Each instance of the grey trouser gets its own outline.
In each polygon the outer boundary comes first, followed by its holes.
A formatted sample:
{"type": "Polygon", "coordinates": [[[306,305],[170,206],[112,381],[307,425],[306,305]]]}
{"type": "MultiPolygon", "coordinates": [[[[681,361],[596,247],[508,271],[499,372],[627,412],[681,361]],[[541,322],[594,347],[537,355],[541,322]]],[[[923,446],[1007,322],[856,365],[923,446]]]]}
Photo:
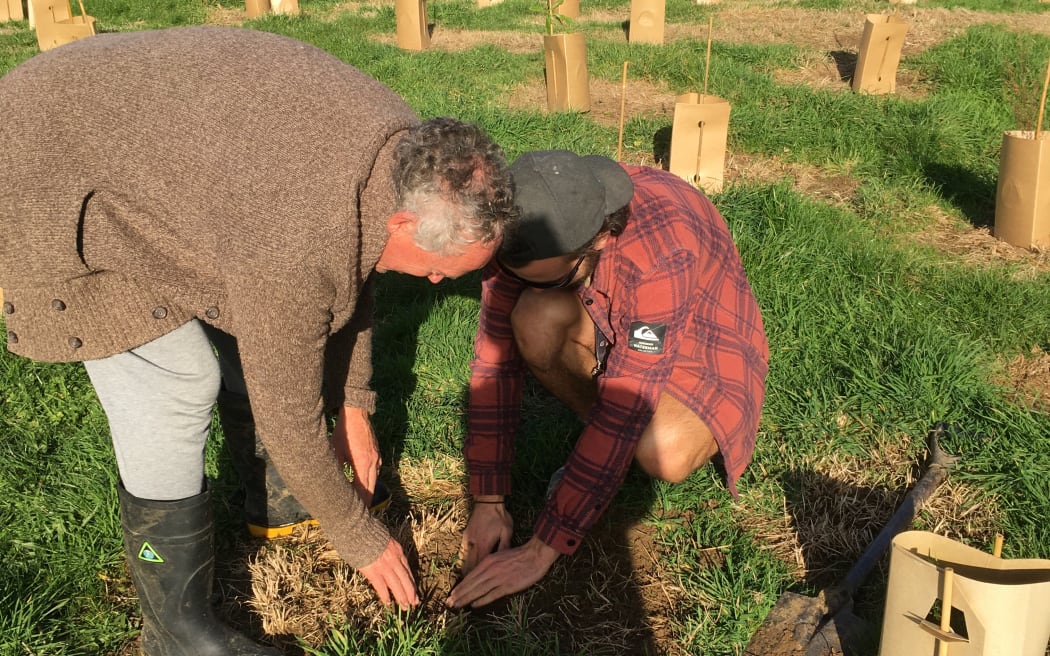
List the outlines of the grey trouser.
{"type": "Polygon", "coordinates": [[[229,353],[230,346],[236,347],[233,338],[218,331],[208,330],[195,319],[175,330],[135,349],[102,359],[83,362],[108,419],[120,476],[127,491],[136,497],[154,500],[177,500],[200,494],[204,478],[204,452],[212,417],[212,411],[223,377],[232,391],[244,393],[244,384],[236,351],[229,353]],[[219,359],[209,337],[214,336],[219,359]]]}

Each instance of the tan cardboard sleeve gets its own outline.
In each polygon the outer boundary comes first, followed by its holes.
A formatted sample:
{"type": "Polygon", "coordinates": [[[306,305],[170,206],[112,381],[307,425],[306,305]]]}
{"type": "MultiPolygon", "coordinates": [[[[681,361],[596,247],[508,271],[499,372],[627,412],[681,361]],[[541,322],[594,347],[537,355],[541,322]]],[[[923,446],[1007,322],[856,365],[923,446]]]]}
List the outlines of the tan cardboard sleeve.
{"type": "Polygon", "coordinates": [[[268,14],[270,10],[270,4],[269,0],[246,0],[245,4],[246,16],[248,19],[254,18],[268,14]]]}
{"type": "Polygon", "coordinates": [[[726,147],[731,107],[727,100],[714,96],[695,93],[688,93],[677,96],[673,120],[669,162],[669,171],[711,193],[720,191],[723,184],[726,147]]]}
{"type": "Polygon", "coordinates": [[[1025,248],[1037,247],[1050,249],[1050,133],[1043,131],[1037,140],[1033,131],[1009,131],[1004,133],[1001,149],[996,198],[995,219],[993,235],[1013,245],[1025,248]]]}
{"type": "Polygon", "coordinates": [[[945,568],[952,568],[951,635],[947,636],[950,656],[1045,656],[1050,633],[1050,560],[1032,559],[1003,559],[936,534],[922,531],[907,531],[898,535],[892,542],[890,572],[879,656],[928,656],[935,653],[939,640],[938,624],[928,619],[940,597],[945,568]]]}
{"type": "Polygon", "coordinates": [[[662,44],[664,40],[666,0],[631,0],[630,8],[629,31],[628,39],[630,43],[641,43],[662,44]]]}
{"type": "Polygon", "coordinates": [[[95,18],[86,14],[73,16],[68,0],[30,0],[40,50],[45,51],[66,43],[90,36],[95,35],[95,18]]]}
{"type": "Polygon", "coordinates": [[[894,93],[896,88],[896,78],[902,47],[910,25],[895,15],[867,14],[858,53],[858,58],[852,82],[852,89],[857,92],[876,94],[894,93]]]}
{"type": "Polygon", "coordinates": [[[274,14],[295,15],[300,15],[300,9],[298,0],[271,0],[271,9],[274,14]]]}
{"type": "Polygon", "coordinates": [[[546,80],[548,111],[588,111],[590,107],[589,82],[585,38],[583,33],[544,35],[543,43],[546,80]]]}
{"type": "Polygon", "coordinates": [[[395,5],[397,40],[400,48],[407,50],[420,51],[430,47],[430,36],[427,18],[425,0],[395,0],[395,5]]]}
{"type": "Polygon", "coordinates": [[[0,0],[0,22],[11,21],[22,21],[25,17],[23,11],[21,0],[0,0]]]}

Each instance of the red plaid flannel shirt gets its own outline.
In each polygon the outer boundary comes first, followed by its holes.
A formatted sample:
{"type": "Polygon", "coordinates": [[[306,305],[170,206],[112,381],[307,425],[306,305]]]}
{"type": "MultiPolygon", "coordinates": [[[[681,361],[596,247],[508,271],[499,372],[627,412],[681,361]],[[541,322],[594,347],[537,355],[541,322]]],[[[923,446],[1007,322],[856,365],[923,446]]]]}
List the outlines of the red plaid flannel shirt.
{"type": "MultiPolygon", "coordinates": [[[[606,244],[590,283],[577,291],[591,318],[611,344],[604,373],[597,377],[598,399],[566,465],[564,477],[533,528],[536,536],[563,554],[572,554],[614,497],[624,481],[640,437],[650,420],[661,393],[666,391],[696,412],[714,434],[727,469],[729,490],[736,497],[736,481],[751,460],[764,395],[769,353],[760,312],[724,219],[705,196],[674,175],[653,168],[624,166],[634,182],[631,217],[623,233],[606,244]],[[631,334],[642,325],[663,331],[662,352],[645,352],[631,334]]],[[[464,450],[469,469],[471,494],[509,494],[524,367],[515,346],[509,316],[523,288],[492,263],[483,271],[482,302],[471,377],[469,426],[464,450]]]]}

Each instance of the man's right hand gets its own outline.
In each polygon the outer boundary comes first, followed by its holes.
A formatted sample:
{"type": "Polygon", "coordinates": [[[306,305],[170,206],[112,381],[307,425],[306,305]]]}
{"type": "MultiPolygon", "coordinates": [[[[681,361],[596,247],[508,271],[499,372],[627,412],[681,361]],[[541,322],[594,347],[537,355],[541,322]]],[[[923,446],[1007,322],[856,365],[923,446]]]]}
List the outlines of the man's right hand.
{"type": "Polygon", "coordinates": [[[485,557],[491,553],[509,548],[513,531],[513,519],[502,501],[502,497],[492,497],[478,496],[474,508],[464,533],[460,552],[463,574],[469,573],[485,557]]]}
{"type": "Polygon", "coordinates": [[[402,610],[419,605],[419,599],[407,559],[400,544],[391,538],[380,557],[360,570],[372,586],[383,604],[389,606],[393,600],[402,610]]]}

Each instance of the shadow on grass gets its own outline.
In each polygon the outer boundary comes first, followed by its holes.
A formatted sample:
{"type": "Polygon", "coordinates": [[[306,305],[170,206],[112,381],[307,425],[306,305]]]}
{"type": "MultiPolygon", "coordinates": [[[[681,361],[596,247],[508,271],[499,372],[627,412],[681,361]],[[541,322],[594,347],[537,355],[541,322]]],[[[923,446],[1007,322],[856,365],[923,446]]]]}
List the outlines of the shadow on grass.
{"type": "Polygon", "coordinates": [[[668,125],[656,131],[653,136],[652,145],[652,154],[657,167],[669,171],[670,153],[672,134],[672,126],[668,125]]]}
{"type": "MultiPolygon", "coordinates": [[[[658,568],[654,529],[643,524],[653,504],[653,482],[633,466],[622,489],[573,555],[559,557],[544,578],[530,588],[468,613],[468,623],[478,639],[534,647],[537,643],[547,645],[548,654],[571,654],[655,656],[669,652],[672,637],[667,633],[670,618],[678,611],[654,570],[658,568]]],[[[508,506],[515,520],[514,547],[531,540],[533,526],[544,509],[550,476],[567,461],[584,424],[531,377],[526,378],[513,476],[514,490],[508,506]]],[[[452,572],[448,587],[454,586],[459,577],[459,570],[452,572]]]]}
{"type": "Polygon", "coordinates": [[[939,188],[941,196],[947,201],[959,209],[968,222],[976,228],[991,228],[994,224],[996,189],[995,182],[977,175],[965,167],[934,162],[925,165],[923,172],[931,184],[939,188]]]}
{"type": "Polygon", "coordinates": [[[841,51],[830,51],[828,55],[835,65],[840,80],[852,86],[854,76],[858,59],[858,54],[854,52],[841,51]]]}
{"type": "MultiPolygon", "coordinates": [[[[668,631],[669,622],[679,609],[673,608],[663,586],[653,576],[658,550],[653,529],[642,524],[652,502],[651,485],[647,478],[637,473],[573,555],[560,557],[542,580],[529,589],[470,612],[467,620],[478,641],[492,639],[506,644],[547,645],[549,654],[566,655],[583,654],[615,656],[623,655],[654,656],[671,652],[673,640],[668,631]]],[[[535,498],[517,500],[510,506],[516,520],[515,546],[530,540],[532,527],[543,506],[543,494],[535,498]]]]}
{"type": "MultiPolygon", "coordinates": [[[[783,483],[788,512],[791,516],[805,570],[805,590],[796,593],[816,598],[820,591],[842,585],[853,567],[860,561],[864,552],[888,523],[908,491],[858,485],[811,470],[791,470],[784,476],[783,483]]],[[[889,566],[889,547],[884,552],[876,555],[877,560],[852,597],[852,609],[863,622],[857,626],[856,642],[849,653],[873,655],[877,644],[889,566]]]]}

